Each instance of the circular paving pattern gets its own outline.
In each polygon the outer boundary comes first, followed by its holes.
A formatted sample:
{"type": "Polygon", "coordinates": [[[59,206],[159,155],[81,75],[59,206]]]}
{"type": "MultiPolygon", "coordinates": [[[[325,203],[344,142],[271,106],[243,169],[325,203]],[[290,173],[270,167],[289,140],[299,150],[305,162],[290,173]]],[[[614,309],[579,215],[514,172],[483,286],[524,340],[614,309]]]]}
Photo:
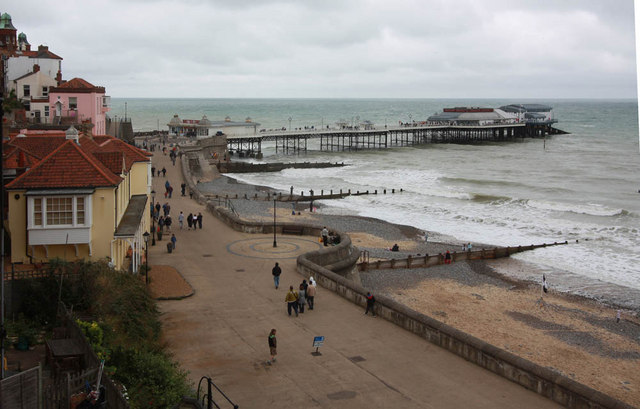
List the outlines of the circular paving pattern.
{"type": "Polygon", "coordinates": [[[277,237],[277,247],[273,247],[273,239],[264,237],[239,240],[231,243],[227,245],[227,251],[232,254],[244,257],[263,259],[295,259],[301,254],[321,248],[321,244],[310,239],[298,238],[286,236],[284,237],[277,237]]]}

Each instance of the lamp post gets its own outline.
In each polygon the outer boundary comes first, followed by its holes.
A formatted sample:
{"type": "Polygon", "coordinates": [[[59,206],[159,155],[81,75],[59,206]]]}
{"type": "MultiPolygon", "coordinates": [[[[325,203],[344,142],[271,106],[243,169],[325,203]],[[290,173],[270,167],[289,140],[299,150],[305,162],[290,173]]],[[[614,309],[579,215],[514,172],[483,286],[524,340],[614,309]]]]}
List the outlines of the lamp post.
{"type": "Polygon", "coordinates": [[[149,236],[150,236],[149,232],[145,232],[143,235],[144,240],[145,244],[145,284],[148,285],[148,248],[149,236]]]}
{"type": "Polygon", "coordinates": [[[274,212],[273,232],[274,237],[273,242],[273,246],[274,248],[277,247],[276,234],[276,193],[273,194],[274,212]]]}
{"type": "Polygon", "coordinates": [[[156,237],[155,222],[155,190],[151,190],[152,200],[152,246],[156,246],[156,242],[155,235],[156,237]]]}
{"type": "Polygon", "coordinates": [[[292,117],[290,117],[288,118],[289,124],[289,131],[291,131],[291,125],[292,117]]]}

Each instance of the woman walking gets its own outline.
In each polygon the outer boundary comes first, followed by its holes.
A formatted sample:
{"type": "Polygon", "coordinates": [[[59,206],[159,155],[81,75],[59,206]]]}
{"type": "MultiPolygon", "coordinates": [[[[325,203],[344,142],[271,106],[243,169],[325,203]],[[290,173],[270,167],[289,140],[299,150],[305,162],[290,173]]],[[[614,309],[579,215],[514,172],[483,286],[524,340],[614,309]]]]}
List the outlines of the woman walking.
{"type": "Polygon", "coordinates": [[[268,340],[271,358],[271,360],[266,362],[270,365],[276,361],[277,349],[276,329],[272,329],[269,335],[268,340]]]}

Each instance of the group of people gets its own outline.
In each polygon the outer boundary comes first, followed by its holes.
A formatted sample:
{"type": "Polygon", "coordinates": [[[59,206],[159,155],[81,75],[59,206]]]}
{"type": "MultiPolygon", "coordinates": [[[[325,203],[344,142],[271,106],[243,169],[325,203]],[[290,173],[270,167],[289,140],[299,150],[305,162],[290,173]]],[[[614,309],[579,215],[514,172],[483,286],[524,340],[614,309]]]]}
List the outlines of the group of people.
{"type": "Polygon", "coordinates": [[[304,278],[297,291],[296,291],[292,285],[285,297],[285,301],[287,304],[287,312],[290,317],[292,314],[292,309],[295,313],[295,317],[299,315],[299,313],[304,313],[305,308],[308,304],[308,310],[313,310],[316,292],[316,283],[312,276],[308,283],[304,278]]]}
{"type": "Polygon", "coordinates": [[[152,166],[151,169],[151,176],[153,177],[157,176],[158,178],[162,174],[163,177],[166,177],[166,168],[164,167],[161,169],[156,169],[155,166],[152,166]]]}

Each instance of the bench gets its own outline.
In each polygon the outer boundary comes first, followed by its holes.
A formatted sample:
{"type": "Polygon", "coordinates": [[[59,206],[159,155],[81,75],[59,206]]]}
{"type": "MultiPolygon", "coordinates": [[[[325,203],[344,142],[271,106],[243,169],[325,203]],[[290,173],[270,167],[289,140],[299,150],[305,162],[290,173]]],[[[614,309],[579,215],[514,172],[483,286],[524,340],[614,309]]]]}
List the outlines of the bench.
{"type": "Polygon", "coordinates": [[[303,235],[304,229],[303,227],[299,226],[283,226],[282,229],[282,234],[292,234],[303,235]]]}

